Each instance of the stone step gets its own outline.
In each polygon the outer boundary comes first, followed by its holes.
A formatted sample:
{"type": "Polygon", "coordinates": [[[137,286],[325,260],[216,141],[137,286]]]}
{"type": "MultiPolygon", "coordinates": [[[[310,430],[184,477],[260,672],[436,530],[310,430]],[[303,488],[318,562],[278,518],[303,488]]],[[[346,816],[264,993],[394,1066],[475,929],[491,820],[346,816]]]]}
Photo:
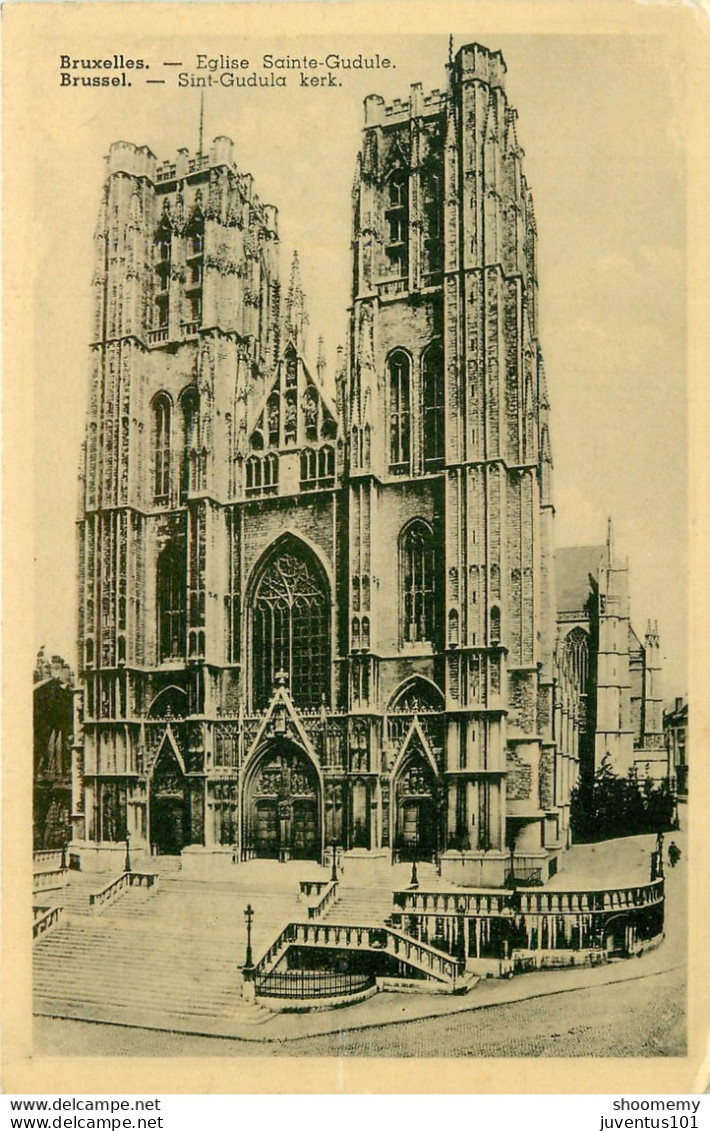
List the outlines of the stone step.
{"type": "Polygon", "coordinates": [[[113,929],[67,925],[41,941],[35,949],[35,998],[47,1008],[53,1003],[80,1002],[84,1011],[94,1003],[126,1010],[165,1010],[185,1016],[231,1016],[247,1007],[240,996],[241,981],[234,947],[218,955],[196,939],[184,950],[166,936],[146,935],[125,937],[113,929]],[[136,945],[137,938],[146,945],[136,945]]]}
{"type": "Polygon", "coordinates": [[[359,925],[382,924],[391,915],[393,908],[392,891],[387,889],[351,888],[343,886],[339,888],[338,896],[335,902],[329,906],[322,918],[323,921],[348,925],[359,925]]]}

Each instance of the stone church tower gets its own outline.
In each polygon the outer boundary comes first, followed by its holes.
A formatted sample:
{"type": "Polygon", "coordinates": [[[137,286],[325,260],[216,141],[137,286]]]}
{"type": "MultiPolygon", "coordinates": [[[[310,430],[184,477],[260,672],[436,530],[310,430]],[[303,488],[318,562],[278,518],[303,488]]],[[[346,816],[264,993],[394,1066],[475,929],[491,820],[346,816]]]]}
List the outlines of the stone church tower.
{"type": "Polygon", "coordinates": [[[96,241],[96,319],[81,520],[80,648],[83,690],[77,701],[74,795],[74,835],[87,867],[110,867],[128,832],[137,850],[182,853],[185,868],[213,867],[259,856],[320,858],[334,840],[355,868],[400,859],[439,859],[444,877],[470,884],[500,884],[513,854],[518,872],[546,871],[568,839],[567,802],[577,763],[555,733],[555,637],[549,408],[538,335],[535,220],[500,55],[471,44],[450,60],[446,90],[426,94],[415,84],[406,102],[368,98],[353,190],[353,279],[348,348],[330,380],[320,346],[315,367],[307,359],[307,314],[297,258],[281,295],[276,210],[261,203],[226,139],[217,138],[209,154],[158,165],[149,150],[121,143],[112,147],[96,241]]]}
{"type": "MultiPolygon", "coordinates": [[[[532,858],[564,840],[552,791],[555,771],[551,713],[554,612],[551,584],[551,462],[545,377],[537,336],[536,230],[531,196],[522,168],[515,113],[506,100],[502,57],[475,45],[461,49],[450,67],[448,90],[426,94],[415,84],[408,101],[387,106],[376,95],[366,100],[364,136],[354,190],[354,286],[348,395],[351,648],[356,655],[367,623],[368,646],[353,658],[353,706],[386,710],[405,674],[430,687],[429,710],[442,698],[446,721],[442,750],[426,748],[444,793],[446,871],[473,882],[492,882],[510,848],[532,858]]],[[[382,822],[401,837],[407,830],[389,814],[399,800],[384,788],[382,822]]],[[[385,738],[389,768],[407,754],[385,738]]]]}

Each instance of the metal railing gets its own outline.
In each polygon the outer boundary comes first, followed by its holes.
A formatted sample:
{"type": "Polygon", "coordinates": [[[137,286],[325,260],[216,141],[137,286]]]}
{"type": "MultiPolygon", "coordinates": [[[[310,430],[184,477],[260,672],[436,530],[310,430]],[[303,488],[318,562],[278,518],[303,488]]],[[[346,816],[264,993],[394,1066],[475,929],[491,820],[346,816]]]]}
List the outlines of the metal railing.
{"type": "Polygon", "coordinates": [[[256,994],[261,997],[286,998],[301,1000],[350,996],[363,992],[376,984],[374,976],[369,974],[295,970],[284,972],[271,972],[256,981],[256,994]]]}
{"type": "Polygon", "coordinates": [[[535,868],[525,871],[518,869],[512,870],[508,870],[505,875],[504,883],[506,887],[525,886],[537,886],[543,883],[541,868],[535,868]]]}

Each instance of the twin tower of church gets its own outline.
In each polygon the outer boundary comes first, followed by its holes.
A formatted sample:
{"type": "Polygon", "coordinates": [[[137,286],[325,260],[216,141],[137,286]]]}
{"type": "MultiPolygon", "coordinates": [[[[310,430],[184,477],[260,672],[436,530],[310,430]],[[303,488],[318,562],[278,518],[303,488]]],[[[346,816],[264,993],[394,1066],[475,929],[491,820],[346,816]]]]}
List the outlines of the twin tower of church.
{"type": "MultiPolygon", "coordinates": [[[[259,857],[320,859],[335,842],[355,867],[366,869],[402,859],[440,860],[444,876],[460,883],[498,885],[509,868],[547,873],[569,841],[569,798],[581,766],[594,767],[600,701],[610,748],[624,773],[647,738],[623,705],[634,700],[628,663],[612,675],[605,657],[628,650],[628,598],[599,600],[593,628],[586,603],[559,625],[555,588],[549,404],[539,340],[535,218],[500,55],[473,44],[450,61],[446,89],[427,94],[416,84],[405,102],[368,97],[353,197],[352,286],[348,339],[335,373],[304,352],[306,309],[296,260],[287,285],[280,283],[278,210],[262,202],[227,138],[216,138],[209,153],[160,164],[146,147],[112,145],[95,241],[95,316],[80,520],[79,677],[74,738],[72,816],[74,847],[86,869],[116,867],[130,835],[132,852],[181,854],[184,868],[211,870],[259,857]],[[608,677],[597,690],[600,656],[608,677]]],[[[644,720],[656,701],[644,654],[640,696],[644,720]]],[[[608,581],[614,572],[610,546],[592,567],[608,581]]]]}

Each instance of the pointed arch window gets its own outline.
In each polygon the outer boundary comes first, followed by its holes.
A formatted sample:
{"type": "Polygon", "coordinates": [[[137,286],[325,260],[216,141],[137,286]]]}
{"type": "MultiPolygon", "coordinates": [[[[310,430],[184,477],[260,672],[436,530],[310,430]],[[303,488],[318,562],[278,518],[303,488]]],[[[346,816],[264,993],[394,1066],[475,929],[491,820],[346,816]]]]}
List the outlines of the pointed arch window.
{"type": "Polygon", "coordinates": [[[331,445],[324,445],[317,450],[307,448],[302,451],[300,459],[301,471],[301,490],[308,491],[331,487],[334,483],[335,469],[335,451],[331,445]]]}
{"type": "Polygon", "coordinates": [[[171,262],[171,248],[172,234],[169,224],[164,218],[156,234],[154,249],[155,277],[155,328],[167,330],[168,326],[169,304],[169,286],[171,262]]]}
{"type": "Polygon", "coordinates": [[[400,470],[409,464],[410,456],[410,361],[408,355],[398,349],[391,356],[388,363],[389,373],[390,407],[390,460],[393,470],[400,470]]]}
{"type": "Polygon", "coordinates": [[[172,414],[172,402],[166,393],[160,393],[153,399],[153,431],[154,473],[154,497],[156,502],[165,503],[169,501],[170,487],[171,442],[172,414]]]}
{"type": "Polygon", "coordinates": [[[269,453],[262,459],[256,456],[250,456],[246,462],[246,494],[251,495],[261,494],[266,495],[273,495],[278,493],[279,470],[279,459],[275,453],[269,453]]]}
{"type": "Polygon", "coordinates": [[[271,494],[275,494],[278,487],[278,479],[279,465],[278,456],[274,453],[268,453],[265,457],[263,463],[263,483],[264,493],[271,494]]]}
{"type": "Polygon", "coordinates": [[[181,489],[184,498],[190,491],[198,490],[200,485],[198,481],[200,421],[199,392],[194,387],[186,390],[181,397],[181,403],[183,422],[183,453],[181,475],[181,489]]]}
{"type": "Polygon", "coordinates": [[[266,706],[272,694],[276,675],[282,670],[287,674],[292,697],[297,706],[307,708],[319,707],[323,699],[330,700],[330,601],[328,584],[318,563],[307,549],[294,541],[289,543],[268,562],[257,584],[252,605],[252,624],[253,698],[255,710],[266,706]]]}
{"type": "Polygon", "coordinates": [[[425,465],[431,466],[440,463],[444,457],[444,375],[443,352],[440,342],[433,342],[424,354],[422,370],[423,398],[424,454],[425,465]]]}
{"type": "MultiPolygon", "coordinates": [[[[441,186],[441,178],[439,173],[430,173],[423,178],[424,243],[424,270],[434,276],[442,271],[443,261],[442,225],[443,213],[441,186]]],[[[432,285],[438,280],[434,277],[424,277],[425,284],[432,285]]]]}
{"type": "Polygon", "coordinates": [[[183,327],[191,330],[196,328],[195,324],[200,323],[202,318],[202,299],[204,252],[204,217],[199,206],[196,206],[187,229],[186,264],[186,288],[185,293],[188,310],[188,323],[183,323],[183,327]]]}
{"type": "Polygon", "coordinates": [[[435,631],[436,567],[436,557],[433,534],[430,526],[422,520],[416,519],[403,530],[400,541],[401,577],[401,618],[403,639],[409,643],[433,641],[435,631]]]}
{"type": "Polygon", "coordinates": [[[589,667],[588,654],[588,635],[582,628],[576,627],[566,635],[564,643],[564,650],[568,668],[574,681],[575,685],[582,694],[586,694],[589,667]]]}
{"type": "Polygon", "coordinates": [[[408,260],[409,200],[409,179],[406,171],[398,170],[391,177],[387,186],[387,203],[385,213],[387,236],[386,252],[391,273],[398,275],[406,275],[408,260]]]}
{"type": "Polygon", "coordinates": [[[278,447],[280,440],[280,399],[278,393],[274,392],[268,399],[266,415],[267,419],[269,444],[274,447],[278,447]]]}
{"type": "Polygon", "coordinates": [[[186,642],[186,555],[184,547],[175,541],[170,541],[158,558],[157,578],[158,632],[159,654],[160,662],[184,658],[186,642]]]}
{"type": "Polygon", "coordinates": [[[493,606],[490,611],[490,645],[495,646],[500,645],[501,635],[501,615],[499,606],[493,606]]]}
{"type": "Polygon", "coordinates": [[[315,450],[307,448],[301,452],[300,461],[301,490],[312,490],[316,488],[317,472],[317,454],[315,450]]]}

